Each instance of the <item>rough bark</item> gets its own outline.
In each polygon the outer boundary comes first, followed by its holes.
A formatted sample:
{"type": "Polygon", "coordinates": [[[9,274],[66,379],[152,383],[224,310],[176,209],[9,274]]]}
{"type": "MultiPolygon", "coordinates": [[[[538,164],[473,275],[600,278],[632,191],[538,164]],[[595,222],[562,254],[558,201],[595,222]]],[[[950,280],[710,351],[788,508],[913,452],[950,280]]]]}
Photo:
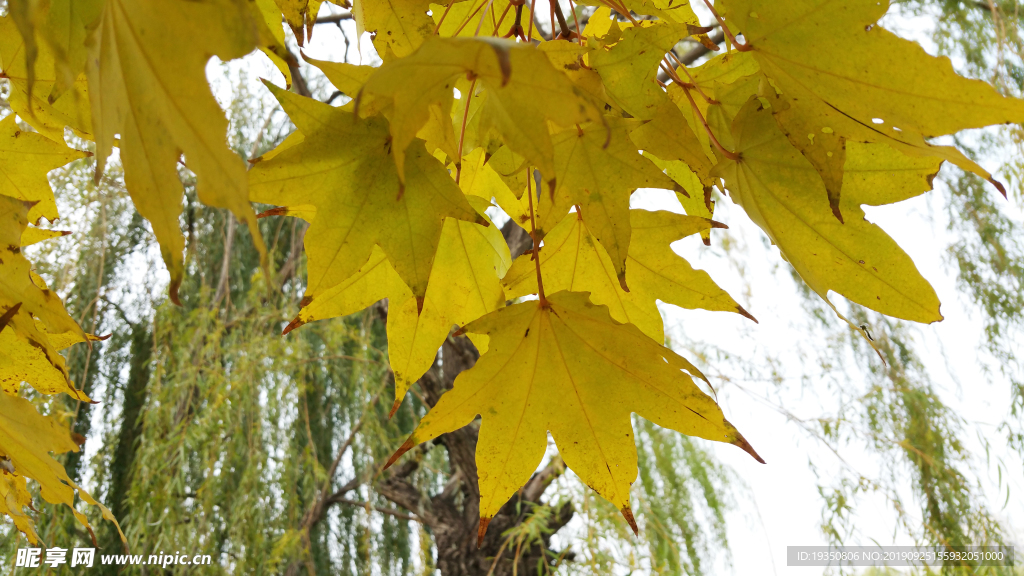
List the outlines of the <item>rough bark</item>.
{"type": "MultiPolygon", "coordinates": [[[[431,529],[437,549],[436,565],[443,576],[471,576],[491,573],[496,576],[535,573],[540,563],[545,561],[545,549],[549,564],[559,552],[551,552],[550,537],[569,522],[575,513],[572,504],[566,503],[548,521],[549,532],[539,541],[524,546],[517,552],[514,545],[503,548],[505,531],[523,522],[531,511],[529,504],[539,504],[546,489],[564,467],[560,461],[554,462],[535,474],[528,484],[493,517],[481,547],[476,546],[479,521],[479,498],[475,452],[479,427],[475,424],[440,437],[434,442],[447,450],[452,474],[450,482],[437,494],[425,499],[419,489],[406,479],[416,468],[416,460],[410,460],[397,467],[392,474],[374,487],[376,491],[394,504],[413,513],[431,529]]],[[[444,392],[451,388],[457,375],[473,366],[479,355],[467,337],[450,337],[443,345],[435,366],[419,380],[418,386],[429,405],[433,406],[444,392]]]]}

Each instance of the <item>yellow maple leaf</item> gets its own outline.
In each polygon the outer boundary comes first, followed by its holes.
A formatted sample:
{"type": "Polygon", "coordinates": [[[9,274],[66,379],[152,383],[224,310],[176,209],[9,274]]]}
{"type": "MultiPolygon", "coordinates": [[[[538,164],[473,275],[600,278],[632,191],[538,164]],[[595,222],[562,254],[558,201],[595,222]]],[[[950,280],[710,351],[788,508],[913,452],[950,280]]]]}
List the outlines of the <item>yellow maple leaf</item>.
{"type": "MultiPolygon", "coordinates": [[[[704,134],[702,127],[700,132],[695,132],[688,121],[687,115],[682,112],[677,103],[666,98],[658,106],[652,119],[631,131],[630,137],[637,147],[665,161],[675,161],[684,162],[689,169],[696,174],[704,186],[712,186],[715,180],[709,175],[715,162],[706,140],[706,135],[702,138],[696,134],[704,134]]],[[[686,105],[689,112],[688,101],[686,105]]]]}
{"type": "MultiPolygon", "coordinates": [[[[566,290],[589,293],[593,304],[607,306],[614,320],[632,324],[657,342],[665,341],[662,318],[656,300],[686,308],[736,312],[753,318],[712,280],[706,272],[694,269],[669,247],[672,242],[707,229],[725,226],[706,219],[660,211],[631,210],[629,214],[633,229],[625,275],[631,291],[623,291],[617,280],[615,269],[608,254],[592,235],[585,220],[572,213],[545,236],[539,258],[545,288],[550,291],[566,290]]],[[[537,293],[537,282],[532,254],[525,254],[515,261],[503,281],[510,299],[537,293]]]]}
{"type": "Polygon", "coordinates": [[[799,0],[780,4],[763,0],[730,0],[725,2],[731,23],[740,30],[782,102],[772,104],[777,119],[789,138],[824,177],[833,209],[837,211],[842,181],[842,144],[845,139],[885,143],[905,153],[941,157],[990,180],[992,175],[951,147],[931,147],[924,138],[956,133],[961,130],[1024,120],[1024,101],[1002,96],[983,81],[966,79],[956,74],[949,59],[930,57],[918,43],[902,39],[877,24],[890,3],[871,0],[836,2],[829,0],[799,0]]]}
{"type": "Polygon", "coordinates": [[[371,33],[378,55],[386,62],[396,57],[401,58],[414,52],[425,40],[433,35],[434,25],[427,13],[429,6],[429,0],[355,0],[352,11],[357,27],[357,36],[361,36],[364,31],[371,33]]]}
{"type": "Polygon", "coordinates": [[[76,493],[83,501],[99,508],[103,517],[114,523],[124,543],[126,540],[116,520],[105,506],[95,500],[69,477],[63,467],[50,456],[49,451],[58,454],[70,451],[76,452],[80,449],[67,431],[50,418],[40,415],[31,403],[24,399],[0,393],[0,455],[8,458],[18,476],[32,479],[39,483],[42,498],[52,504],[63,504],[69,507],[75,517],[91,534],[92,530],[86,516],[73,507],[76,493]]]}
{"type": "MultiPolygon", "coordinates": [[[[676,196],[687,215],[710,219],[713,217],[715,203],[711,198],[712,188],[703,184],[698,176],[690,169],[689,165],[681,161],[663,161],[646,150],[642,153],[679,185],[676,191],[676,196]]],[[[710,246],[710,228],[700,232],[704,244],[710,246]]]]}
{"type": "MultiPolygon", "coordinates": [[[[694,84],[715,100],[715,104],[706,107],[706,120],[722,145],[731,150],[735,148],[731,133],[732,120],[753,94],[757,94],[763,78],[756,60],[751,52],[734,52],[713,58],[701,66],[692,70],[694,84]]],[[[706,147],[711,148],[706,134],[699,132],[699,136],[706,147]]]]}
{"type": "MultiPolygon", "coordinates": [[[[437,29],[437,34],[443,37],[466,36],[464,37],[481,36],[511,37],[515,23],[515,3],[509,0],[458,0],[454,2],[441,4],[431,4],[432,18],[437,29]]],[[[522,15],[520,24],[523,28],[523,35],[527,34],[533,16],[530,10],[530,2],[522,4],[522,15]]],[[[538,30],[534,27],[533,38],[539,38],[538,30]]]]}
{"type": "Polygon", "coordinates": [[[2,471],[0,475],[0,514],[9,516],[15,524],[16,528],[27,536],[29,543],[35,545],[39,540],[33,520],[23,510],[27,507],[31,508],[32,500],[31,495],[28,491],[26,479],[22,476],[2,471]]]}
{"type": "Polygon", "coordinates": [[[66,236],[72,233],[69,231],[43,229],[32,226],[28,226],[24,231],[21,237],[21,247],[25,247],[50,239],[66,236]]]}
{"type": "Polygon", "coordinates": [[[622,38],[610,48],[606,46],[595,50],[589,55],[590,64],[600,75],[610,96],[627,112],[634,117],[644,120],[653,120],[658,109],[668,98],[664,91],[655,83],[660,62],[679,40],[689,35],[686,26],[668,22],[658,22],[649,26],[628,28],[622,32],[622,38]]]}
{"type": "Polygon", "coordinates": [[[26,219],[30,205],[20,200],[0,195],[0,266],[3,272],[0,276],[0,305],[5,313],[17,305],[20,309],[9,325],[18,333],[46,349],[50,358],[58,356],[44,335],[40,336],[33,318],[39,319],[47,332],[53,334],[74,333],[84,341],[86,335],[67,312],[57,295],[36,285],[30,273],[30,264],[21,253],[20,237],[27,224],[26,219]]]}
{"type": "Polygon", "coordinates": [[[20,247],[22,231],[26,228],[26,217],[30,205],[20,200],[0,195],[0,310],[3,320],[0,324],[0,356],[4,361],[0,371],[0,387],[9,394],[16,393],[21,382],[26,380],[39,392],[47,394],[66,392],[76,398],[89,402],[89,398],[71,385],[63,357],[57,351],[73,343],[86,341],[87,336],[66,311],[59,298],[31,273],[29,261],[22,255],[20,247]]]}
{"type": "MultiPolygon", "coordinates": [[[[286,85],[290,87],[292,82],[290,64],[298,65],[286,45],[281,11],[274,0],[246,0],[253,15],[253,19],[258,31],[260,50],[266,55],[285,78],[286,85]]],[[[301,42],[301,35],[296,38],[301,42]]]]}
{"type": "Polygon", "coordinates": [[[53,191],[47,178],[47,173],[74,160],[86,157],[90,154],[66,147],[62,141],[58,142],[34,133],[24,131],[17,125],[14,113],[0,120],[0,194],[31,203],[27,217],[30,222],[38,223],[42,217],[52,222],[59,217],[53,191]]]}
{"type": "Polygon", "coordinates": [[[523,302],[494,312],[464,327],[464,331],[489,335],[489,348],[473,368],[459,375],[454,386],[420,422],[419,426],[387,463],[388,467],[412,447],[469,424],[478,414],[482,417],[476,454],[480,489],[481,539],[491,518],[534,473],[546,452],[549,431],[564,461],[584,482],[621,510],[636,531],[630,507],[629,487],[638,475],[636,450],[630,418],[633,412],[659,425],[696,437],[734,444],[761,460],[740,433],[724,418],[718,405],[693,382],[691,375],[703,376],[687,360],[650,339],[634,326],[613,321],[606,307],[592,304],[585,293],[559,292],[542,301],[523,302]]]}
{"type": "Polygon", "coordinates": [[[296,40],[301,47],[311,36],[316,18],[323,0],[273,0],[279,10],[278,14],[283,16],[285,21],[293,31],[296,40]]]}
{"type": "Polygon", "coordinates": [[[516,196],[506,182],[494,168],[494,158],[488,158],[484,149],[478,148],[465,157],[462,164],[460,187],[466,195],[476,197],[488,202],[494,201],[510,217],[519,225],[529,227],[530,215],[528,206],[516,196]]]}
{"type": "Polygon", "coordinates": [[[16,24],[23,39],[28,69],[27,91],[30,96],[34,94],[36,75],[40,74],[47,84],[39,88],[48,89],[45,99],[51,103],[59,99],[84,72],[87,55],[84,46],[85,39],[99,12],[101,0],[12,0],[8,2],[9,14],[16,24]]]}
{"type": "Polygon", "coordinates": [[[226,146],[227,119],[211,93],[205,75],[206,64],[213,54],[225,61],[245,55],[256,47],[259,39],[253,13],[243,0],[213,0],[205,3],[182,0],[105,0],[98,24],[88,40],[89,58],[87,67],[97,154],[97,177],[102,171],[113,146],[115,134],[120,134],[120,150],[126,186],[139,213],[150,221],[171,276],[170,296],[177,301],[177,288],[182,281],[184,240],[179,223],[184,191],[176,168],[183,152],[188,168],[197,175],[197,196],[207,205],[229,209],[248,226],[254,242],[262,256],[266,252],[248,197],[244,161],[226,146]]]}
{"type": "Polygon", "coordinates": [[[29,64],[28,47],[12,16],[0,17],[0,70],[9,81],[11,88],[8,101],[12,109],[26,122],[47,137],[58,142],[64,142],[64,126],[69,126],[81,136],[88,137],[93,131],[87,82],[84,74],[76,75],[70,87],[64,87],[58,83],[56,60],[49,43],[36,43],[36,56],[31,68],[29,64]]]}
{"type": "MultiPolygon", "coordinates": [[[[567,129],[553,136],[555,173],[557,180],[555,195],[565,197],[580,208],[591,232],[602,244],[611,258],[621,285],[626,288],[626,261],[630,239],[630,218],[629,203],[632,192],[639,188],[661,188],[673,190],[677,185],[648,159],[641,156],[629,138],[629,121],[607,116],[603,125],[596,123],[581,127],[567,129]]],[[[560,220],[569,209],[566,205],[562,213],[554,212],[553,216],[560,220]]]]}
{"type": "Polygon", "coordinates": [[[285,334],[309,322],[352,314],[384,298],[390,299],[387,324],[389,361],[395,377],[396,396],[391,415],[396,411],[409,388],[432,364],[438,349],[449,334],[453,325],[463,325],[505,305],[505,296],[499,279],[509,268],[512,258],[498,228],[446,218],[443,226],[421,311],[417,306],[417,299],[394,270],[383,251],[375,245],[368,261],[352,276],[306,303],[297,316],[285,329],[285,334]]]}
{"type": "Polygon", "coordinates": [[[398,178],[387,122],[378,116],[362,120],[350,113],[270,86],[272,90],[304,136],[302,142],[280,153],[271,160],[258,163],[250,172],[250,191],[254,201],[285,206],[311,205],[316,207],[316,216],[304,239],[309,259],[306,299],[314,298],[353,275],[369,258],[374,245],[379,245],[422,306],[444,218],[449,217],[472,222],[479,218],[442,165],[425,151],[422,141],[410,147],[406,165],[406,179],[404,188],[398,178]]]}
{"type": "Polygon", "coordinates": [[[601,119],[597,107],[563,74],[555,69],[544,52],[532,46],[485,38],[430,38],[411,56],[383,64],[369,79],[363,89],[363,97],[385,98],[394,105],[389,117],[400,172],[403,150],[429,118],[431,105],[440,105],[446,114],[451,110],[454,86],[458,78],[468,74],[482,84],[486,94],[479,122],[481,133],[493,127],[513,150],[526,158],[550,180],[554,179],[553,154],[548,122],[565,127],[601,119]]]}
{"type": "MultiPolygon", "coordinates": [[[[912,261],[884,231],[867,221],[859,205],[851,201],[842,203],[847,223],[839,222],[831,212],[820,176],[807,159],[793,146],[779,129],[763,101],[754,98],[744,107],[734,121],[733,134],[741,160],[728,160],[716,167],[716,174],[723,177],[732,198],[771,239],[808,285],[827,302],[830,289],[856,303],[890,316],[927,323],[941,320],[939,301],[933,289],[920,274],[912,261]]],[[[903,184],[889,173],[877,171],[892,165],[876,156],[846,170],[848,182],[856,180],[856,170],[870,173],[871,186],[893,186],[903,184]]],[[[931,178],[919,177],[918,183],[930,188],[931,178]]]]}

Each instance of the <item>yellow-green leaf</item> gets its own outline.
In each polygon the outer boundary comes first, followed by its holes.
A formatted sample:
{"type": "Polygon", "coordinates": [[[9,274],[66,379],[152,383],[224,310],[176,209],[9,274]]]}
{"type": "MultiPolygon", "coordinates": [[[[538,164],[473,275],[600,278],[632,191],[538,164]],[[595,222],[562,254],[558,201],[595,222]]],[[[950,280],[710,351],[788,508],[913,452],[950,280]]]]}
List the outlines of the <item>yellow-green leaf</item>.
{"type": "Polygon", "coordinates": [[[81,391],[75,390],[69,381],[64,359],[57,351],[63,342],[56,342],[52,335],[59,335],[60,340],[69,343],[86,341],[86,334],[66,311],[60,299],[32,275],[29,262],[23,255],[20,248],[22,232],[26,227],[27,202],[0,195],[0,314],[5,320],[0,328],[0,357],[4,358],[0,372],[0,385],[7,393],[16,393],[21,381],[27,381],[40,392],[50,394],[65,392],[84,401],[90,401],[81,391]]]}
{"type": "MultiPolygon", "coordinates": [[[[724,162],[716,168],[717,175],[723,177],[732,198],[771,239],[808,285],[828,303],[828,292],[832,290],[861,305],[894,317],[926,323],[941,320],[939,301],[933,289],[920,274],[912,261],[884,231],[867,221],[859,206],[844,203],[845,225],[833,216],[820,177],[808,160],[790,144],[760,100],[754,98],[741,111],[733,124],[733,134],[741,159],[724,162]]],[[[900,179],[889,180],[876,176],[883,185],[900,185],[900,179]]],[[[875,167],[863,163],[859,170],[869,172],[875,167]]],[[[846,178],[857,173],[847,168],[846,178]]]]}
{"type": "Polygon", "coordinates": [[[427,13],[429,6],[429,0],[355,0],[352,11],[357,27],[357,36],[361,36],[364,31],[371,33],[378,55],[386,61],[407,56],[413,52],[428,38],[433,35],[434,25],[427,13]]]}
{"type": "Polygon", "coordinates": [[[47,177],[48,172],[74,160],[86,157],[88,154],[68,147],[61,142],[54,141],[35,133],[23,131],[16,123],[14,113],[0,120],[0,194],[32,203],[27,216],[30,222],[38,223],[42,217],[51,222],[59,217],[55,199],[47,177]]]}
{"type": "Polygon", "coordinates": [[[26,481],[23,476],[1,472],[0,477],[0,515],[6,515],[10,517],[18,530],[25,534],[30,544],[35,545],[39,540],[32,518],[26,514],[24,508],[31,508],[32,499],[27,487],[26,481]]]}
{"type": "Polygon", "coordinates": [[[184,191],[177,170],[182,152],[189,168],[197,175],[197,196],[207,205],[229,209],[243,222],[247,223],[258,251],[266,253],[248,197],[244,162],[226,146],[227,119],[211,93],[205,76],[206,64],[213,54],[225,61],[242,56],[254,49],[259,39],[252,12],[242,0],[212,0],[204,3],[185,0],[106,0],[97,28],[89,38],[88,74],[97,153],[97,174],[101,173],[113,146],[115,134],[120,134],[120,150],[126,185],[138,211],[150,221],[171,275],[170,295],[174,300],[184,272],[182,256],[184,242],[179,223],[184,191]]]}
{"type": "Polygon", "coordinates": [[[397,409],[409,388],[433,363],[436,353],[454,325],[463,325],[505,305],[505,297],[499,280],[508,269],[512,258],[498,228],[446,218],[444,223],[421,311],[416,299],[394,270],[383,252],[375,246],[368,261],[351,277],[307,302],[285,332],[312,321],[352,314],[384,298],[390,299],[387,325],[389,360],[395,377],[396,397],[392,413],[397,409]]]}
{"type": "Polygon", "coordinates": [[[500,231],[494,226],[485,227],[475,224],[446,219],[426,294],[422,312],[418,314],[414,301],[407,300],[389,308],[388,325],[389,356],[396,383],[396,409],[411,385],[431,367],[436,353],[454,325],[464,325],[504,306],[506,299],[500,280],[511,264],[511,257],[500,231]]]}
{"type": "Polygon", "coordinates": [[[629,488],[638,475],[637,459],[630,417],[633,412],[662,426],[697,437],[734,444],[761,460],[738,431],[724,418],[718,405],[697,387],[690,376],[700,374],[688,361],[650,339],[634,326],[613,321],[606,307],[592,304],[585,293],[560,292],[548,297],[548,302],[530,301],[504,308],[467,325],[464,331],[489,335],[489,348],[473,368],[459,375],[454,386],[421,421],[417,429],[389,461],[389,465],[412,447],[469,424],[478,414],[482,417],[477,448],[482,536],[487,522],[534,473],[546,452],[549,431],[564,461],[579,477],[631,519],[629,488]]]}
{"type": "Polygon", "coordinates": [[[25,247],[50,239],[70,235],[71,231],[51,230],[38,228],[30,226],[26,228],[21,237],[21,247],[25,247]]]}
{"type": "Polygon", "coordinates": [[[22,201],[5,196],[0,196],[0,262],[3,272],[0,276],[0,305],[6,311],[16,305],[20,305],[20,311],[12,323],[16,330],[28,333],[35,331],[35,324],[31,317],[41,320],[47,332],[54,334],[73,332],[84,340],[85,334],[66,311],[58,296],[52,292],[36,285],[30,274],[30,264],[21,253],[20,244],[20,237],[27,224],[26,217],[29,207],[22,201]]]}
{"type": "Polygon", "coordinates": [[[713,156],[709,156],[705,146],[694,132],[684,115],[675,103],[666,98],[657,108],[652,119],[633,130],[629,135],[638,148],[651,153],[663,160],[684,162],[692,172],[696,174],[704,186],[711,186],[714,182],[710,175],[711,169],[714,163],[713,156]]]}
{"type": "Polygon", "coordinates": [[[274,88],[274,92],[303,135],[303,141],[269,160],[258,163],[249,173],[253,201],[286,206],[314,205],[316,216],[304,239],[309,258],[306,298],[314,298],[353,275],[369,258],[374,245],[380,246],[394,267],[422,304],[444,218],[450,217],[473,222],[479,217],[441,164],[427,153],[421,140],[409,147],[404,188],[399,181],[387,124],[380,116],[362,120],[348,112],[274,88]]]}
{"type": "Polygon", "coordinates": [[[27,47],[12,18],[8,16],[0,18],[0,70],[8,79],[11,88],[8,101],[12,109],[24,120],[46,137],[63,143],[65,126],[69,126],[82,136],[88,137],[93,131],[87,82],[84,74],[77,75],[69,88],[63,89],[58,86],[55,57],[49,44],[37,42],[37,54],[34,67],[30,70],[26,57],[27,47]],[[51,103],[48,96],[55,95],[58,90],[61,95],[51,103]]]}
{"type": "MultiPolygon", "coordinates": [[[[650,159],[655,165],[664,170],[667,175],[679,185],[676,190],[677,198],[687,214],[693,216],[710,219],[713,217],[715,203],[711,198],[712,188],[703,184],[698,176],[690,169],[689,165],[681,161],[664,161],[645,150],[644,156],[650,159]]],[[[701,236],[705,245],[710,245],[710,229],[700,231],[701,236]]]]}
{"type": "Polygon", "coordinates": [[[547,181],[553,179],[552,146],[547,122],[566,127],[600,119],[598,110],[568,78],[553,67],[544,52],[535,47],[490,39],[450,39],[432,38],[411,56],[387,63],[371,76],[364,87],[364,95],[387,99],[394,103],[390,118],[396,156],[401,166],[401,153],[429,118],[431,105],[440,105],[443,111],[450,111],[456,79],[467,74],[478,79],[486,91],[486,98],[479,122],[481,132],[493,127],[501,134],[508,146],[526,158],[544,174],[547,181]]]}
{"type": "Polygon", "coordinates": [[[666,94],[655,82],[660,62],[679,40],[688,36],[687,27],[665,22],[659,22],[650,26],[629,28],[622,33],[622,39],[612,47],[599,48],[590,54],[590,64],[600,75],[610,96],[629,114],[644,121],[653,119],[661,104],[668,100],[666,94]]]}
{"type": "MultiPolygon", "coordinates": [[[[563,290],[590,293],[591,302],[608,307],[613,320],[632,324],[657,342],[664,342],[663,322],[656,300],[686,308],[737,312],[750,317],[728,294],[714,283],[706,272],[694,269],[669,247],[672,242],[719,225],[706,219],[660,211],[631,210],[630,215],[633,231],[626,268],[626,278],[630,291],[623,291],[617,280],[615,268],[606,252],[589,231],[586,221],[573,214],[568,216],[546,236],[540,253],[541,269],[545,289],[552,292],[563,290]]],[[[503,280],[509,299],[538,293],[533,254],[525,254],[516,260],[503,280]]]]}
{"type": "Polygon", "coordinates": [[[69,477],[62,466],[47,453],[78,452],[78,447],[71,438],[67,430],[59,426],[53,419],[40,415],[28,400],[0,393],[0,456],[5,456],[10,460],[17,475],[38,481],[42,498],[52,504],[63,504],[69,507],[75,517],[82,525],[91,530],[87,517],[74,507],[75,493],[87,503],[98,507],[103,517],[115,524],[123,542],[126,540],[117,523],[108,509],[96,501],[69,477]]]}
{"type": "Polygon", "coordinates": [[[861,0],[838,2],[827,0],[799,0],[783,3],[760,0],[729,0],[726,4],[730,21],[742,32],[768,78],[790,107],[774,106],[779,121],[809,159],[834,185],[838,174],[835,149],[845,139],[886,143],[907,154],[939,156],[988,179],[992,176],[954,149],[929,146],[923,138],[952,134],[964,129],[1024,120],[1024,101],[1001,96],[986,82],[966,79],[956,74],[949,59],[929,56],[919,44],[900,38],[877,24],[888,8],[888,2],[861,0]],[[830,129],[841,138],[820,138],[823,129],[830,129]],[[815,135],[815,144],[805,143],[809,135],[815,135]]]}
{"type": "MultiPolygon", "coordinates": [[[[630,219],[629,202],[632,192],[639,188],[654,188],[675,189],[675,183],[637,151],[629,136],[627,121],[608,116],[603,124],[594,123],[583,127],[564,130],[553,137],[555,170],[557,181],[556,195],[565,195],[581,209],[590,230],[606,249],[613,262],[619,281],[625,286],[626,260],[630,242],[630,219]]],[[[564,214],[554,213],[559,220],[564,214]]]]}

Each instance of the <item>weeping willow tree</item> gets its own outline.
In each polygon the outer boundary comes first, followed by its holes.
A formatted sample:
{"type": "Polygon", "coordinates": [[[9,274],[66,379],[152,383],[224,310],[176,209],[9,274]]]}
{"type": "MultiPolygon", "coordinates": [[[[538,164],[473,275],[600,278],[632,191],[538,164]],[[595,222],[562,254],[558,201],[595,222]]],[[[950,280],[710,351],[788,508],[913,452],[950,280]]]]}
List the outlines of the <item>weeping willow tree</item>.
{"type": "MultiPolygon", "coordinates": [[[[641,473],[633,498],[642,536],[634,540],[615,508],[580,483],[550,449],[550,459],[494,520],[481,550],[464,548],[465,534],[476,530],[475,426],[441,437],[386,474],[380,465],[477,354],[470,341],[453,333],[401,409],[388,419],[394,381],[387,364],[386,301],[350,318],[314,323],[283,338],[280,332],[297,313],[305,283],[304,222],[275,215],[259,221],[272,261],[268,278],[247,233],[228,213],[199,204],[192,174],[182,167],[185,194],[186,273],[178,307],[164,300],[161,255],[149,227],[134,211],[117,161],[94,183],[92,159],[84,159],[50,175],[63,213],[74,228],[71,238],[34,247],[38,271],[64,299],[69,311],[89,333],[111,335],[107,340],[67,350],[70,376],[98,405],[84,404],[65,397],[29,396],[40,408],[88,439],[87,450],[62,459],[72,479],[90,488],[120,520],[133,554],[188,552],[213,556],[211,573],[310,574],[709,574],[729,567],[728,517],[748,500],[742,481],[704,445],[638,419],[634,422],[641,473]]],[[[782,359],[750,356],[677,333],[673,344],[733,369],[717,375],[723,393],[750,394],[785,414],[794,395],[809,391],[832,400],[836,409],[792,420],[807,436],[838,454],[852,447],[871,454],[879,466],[866,472],[841,460],[838,472],[818,476],[823,535],[830,543],[853,543],[858,506],[866,494],[882,494],[901,531],[922,544],[995,545],[1013,542],[978,486],[983,467],[964,441],[972,433],[926,366],[913,328],[852,306],[847,316],[870,329],[884,364],[861,337],[838,325],[815,295],[803,288],[798,297],[810,314],[797,328],[828,347],[807,348],[803,365],[780,370],[782,359]]],[[[1019,342],[1024,341],[1024,234],[1002,200],[973,175],[944,171],[937,201],[950,214],[947,262],[960,290],[982,317],[990,376],[1010,383],[1012,399],[998,437],[1024,455],[1024,369],[1019,342]]],[[[987,79],[1009,95],[1024,95],[1020,11],[1014,1],[906,0],[902,13],[934,18],[933,42],[967,75],[987,79]]],[[[230,144],[241,157],[256,158],[282,141],[293,128],[274,103],[250,91],[246,67],[224,65],[219,80],[231,123],[230,144]]],[[[1015,201],[1024,201],[1021,128],[1006,127],[957,144],[980,157],[1009,157],[1002,173],[1012,175],[1015,201]]],[[[37,519],[39,535],[47,545],[92,545],[68,511],[49,506],[37,519]]],[[[346,101],[314,69],[293,67],[294,90],[327,102],[346,101]]],[[[750,255],[727,236],[712,249],[741,269],[750,255]]],[[[116,530],[96,517],[99,544],[109,554],[122,550],[116,530]]],[[[6,525],[0,551],[9,559],[25,540],[6,525]]],[[[530,242],[514,225],[502,229],[515,253],[530,242]]],[[[591,9],[578,7],[569,26],[585,25],[591,9]]],[[[344,13],[321,19],[351,33],[344,13]]],[[[801,291],[799,278],[782,268],[779,279],[801,291]]]]}

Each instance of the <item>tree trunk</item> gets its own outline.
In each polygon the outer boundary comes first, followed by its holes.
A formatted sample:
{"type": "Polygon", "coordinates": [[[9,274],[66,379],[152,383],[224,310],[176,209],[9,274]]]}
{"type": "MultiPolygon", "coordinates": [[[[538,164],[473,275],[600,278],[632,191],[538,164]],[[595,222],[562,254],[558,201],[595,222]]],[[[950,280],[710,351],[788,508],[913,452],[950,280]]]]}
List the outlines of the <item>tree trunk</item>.
{"type": "MultiPolygon", "coordinates": [[[[140,415],[146,401],[146,395],[150,378],[150,363],[153,347],[152,334],[147,323],[132,324],[129,373],[124,392],[122,408],[123,412],[115,450],[110,467],[110,476],[106,500],[110,511],[118,521],[123,521],[130,511],[126,497],[131,484],[131,473],[138,448],[138,440],[142,431],[140,415]]],[[[123,546],[113,525],[105,524],[105,533],[101,543],[104,549],[112,553],[120,550],[123,546]]]]}
{"type": "MultiPolygon", "coordinates": [[[[395,504],[419,516],[432,532],[437,550],[437,567],[443,576],[476,576],[491,573],[496,576],[536,573],[539,563],[546,561],[552,564],[558,553],[551,550],[550,537],[569,522],[575,513],[572,504],[566,503],[548,520],[547,531],[540,541],[526,542],[519,548],[515,540],[506,543],[505,531],[520,524],[529,517],[533,504],[540,504],[545,489],[565,467],[558,459],[536,474],[499,512],[491,521],[482,543],[478,549],[479,499],[475,453],[479,426],[472,424],[460,430],[440,436],[434,443],[446,447],[453,474],[445,488],[437,495],[424,499],[419,490],[405,479],[417,468],[416,461],[410,460],[396,468],[391,476],[377,484],[376,491],[395,504]]],[[[467,337],[449,337],[442,347],[439,359],[443,358],[443,367],[439,361],[420,380],[418,384],[431,408],[446,390],[450,389],[457,375],[475,364],[479,354],[467,337]]]]}

